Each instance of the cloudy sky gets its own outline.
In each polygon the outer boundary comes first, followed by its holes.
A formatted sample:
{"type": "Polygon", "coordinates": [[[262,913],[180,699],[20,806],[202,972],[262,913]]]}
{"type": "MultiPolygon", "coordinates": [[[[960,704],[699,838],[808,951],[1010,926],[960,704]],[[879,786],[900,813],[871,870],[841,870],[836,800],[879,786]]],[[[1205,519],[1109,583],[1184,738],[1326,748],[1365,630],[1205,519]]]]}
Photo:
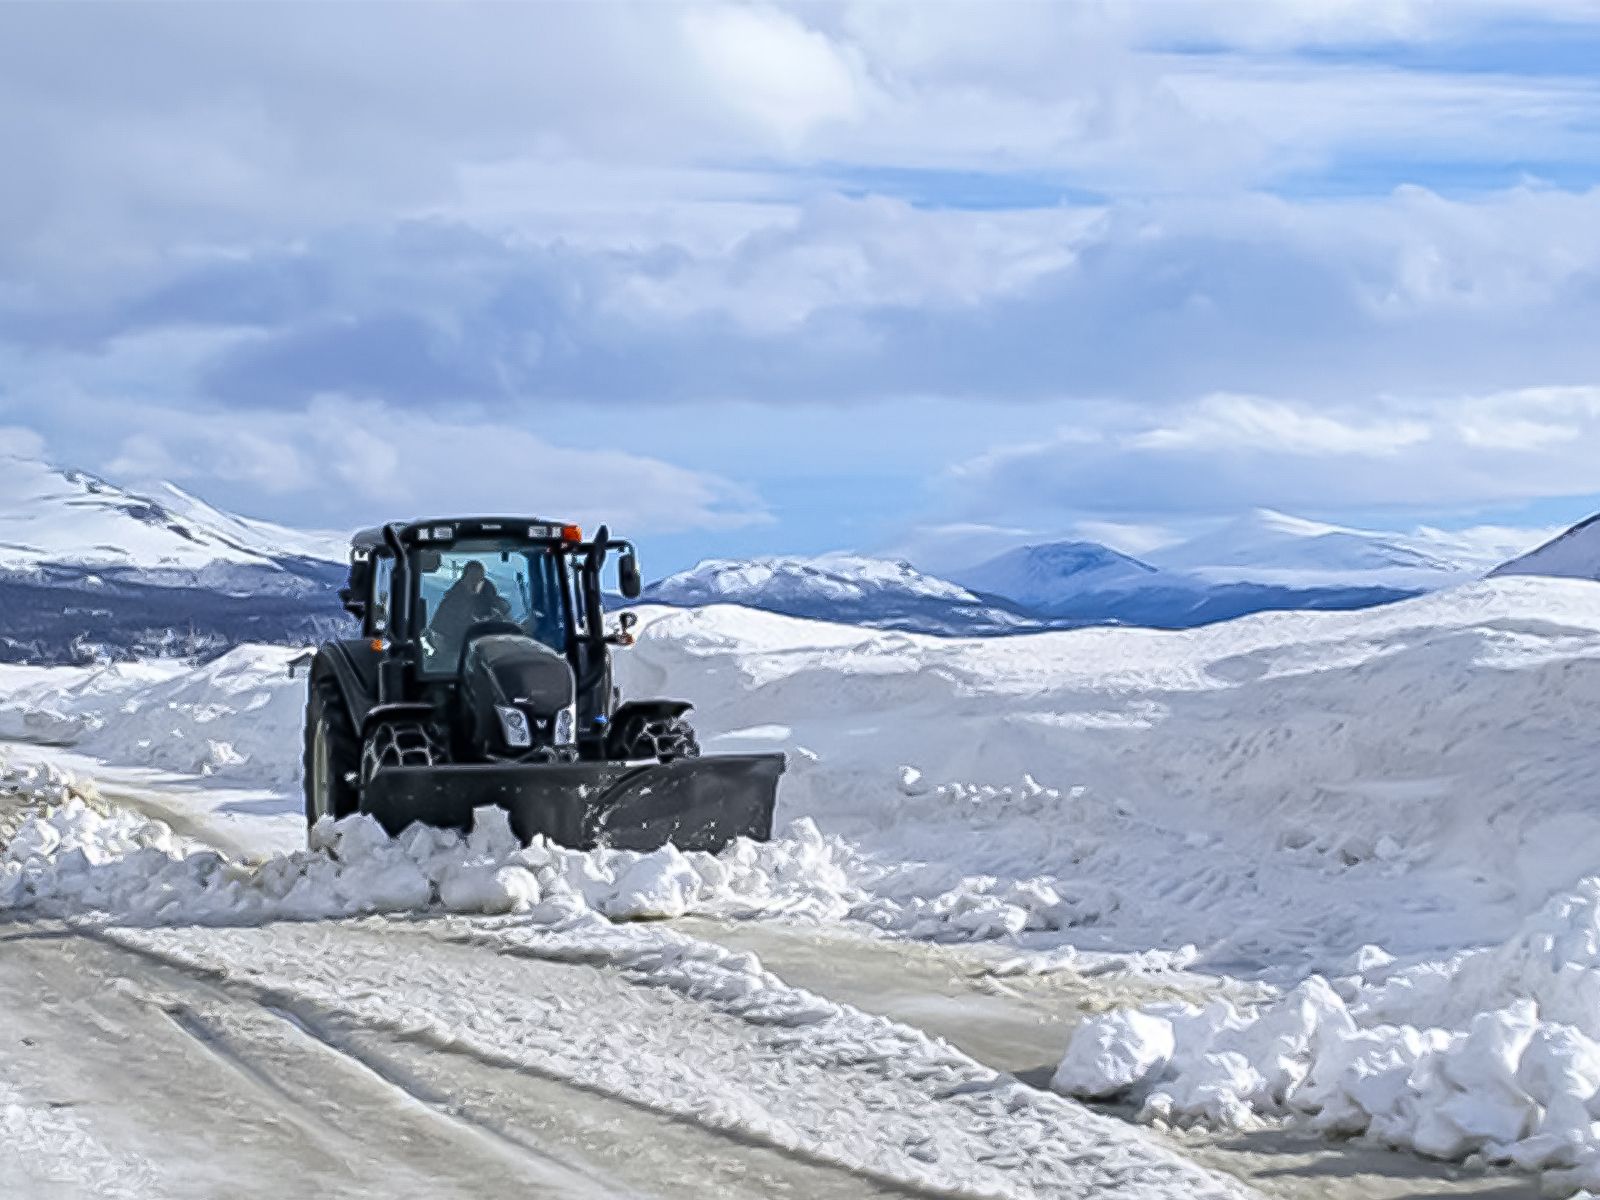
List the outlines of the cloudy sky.
{"type": "Polygon", "coordinates": [[[1092,533],[1130,550],[1251,506],[1382,525],[1559,524],[1600,505],[1600,0],[1242,0],[841,3],[9,4],[0,16],[0,447],[134,482],[167,479],[248,514],[330,528],[421,512],[492,509],[609,520],[645,541],[657,571],[712,554],[915,549],[931,560],[974,533],[1092,533]]]}

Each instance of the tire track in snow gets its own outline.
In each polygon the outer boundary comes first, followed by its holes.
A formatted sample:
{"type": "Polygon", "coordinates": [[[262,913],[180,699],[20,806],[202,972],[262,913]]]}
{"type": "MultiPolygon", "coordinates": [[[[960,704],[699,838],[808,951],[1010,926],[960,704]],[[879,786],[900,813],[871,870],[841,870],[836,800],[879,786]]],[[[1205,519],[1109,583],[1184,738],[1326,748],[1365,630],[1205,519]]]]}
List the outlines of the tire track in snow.
{"type": "MultiPolygon", "coordinates": [[[[550,1158],[516,1134],[503,1109],[533,1082],[532,1103],[548,1109],[571,1103],[570,1091],[581,1093],[602,1108],[630,1110],[649,1121],[657,1138],[663,1123],[679,1136],[667,1138],[667,1148],[692,1163],[697,1155],[715,1155],[714,1173],[738,1175],[744,1182],[732,1193],[705,1186],[702,1172],[661,1194],[686,1195],[794,1196],[797,1200],[872,1196],[938,1198],[969,1196],[970,1192],[908,1186],[902,1181],[849,1170],[834,1161],[806,1154],[736,1130],[717,1128],[556,1071],[459,1042],[430,1038],[425,1029],[384,1022],[375,1025],[325,1002],[327,997],[310,998],[278,979],[269,984],[206,963],[198,957],[129,940],[127,931],[104,929],[91,932],[92,937],[163,967],[204,980],[231,996],[240,997],[285,1021],[331,1054],[357,1066],[413,1100],[526,1153],[550,1158]],[[475,1070],[492,1077],[493,1101],[463,1100],[451,1085],[458,1074],[475,1070]],[[730,1159],[749,1159],[742,1170],[729,1171],[730,1159]],[[686,1134],[704,1143],[687,1150],[682,1143],[686,1134]],[[450,1064],[430,1074],[423,1063],[438,1067],[442,1059],[450,1064]]],[[[324,927],[309,924],[279,928],[316,930],[324,927]]],[[[616,1110],[604,1117],[612,1127],[619,1122],[616,1110]]],[[[600,1193],[608,1196],[634,1194],[615,1189],[600,1193]]]]}
{"type": "Polygon", "coordinates": [[[423,933],[429,952],[404,952],[399,945],[424,922],[365,921],[265,928],[106,930],[112,939],[253,990],[266,1002],[395,1036],[403,1041],[589,1087],[806,1162],[810,1171],[839,1173],[837,1186],[810,1194],[856,1195],[885,1188],[929,1196],[1238,1197],[1248,1193],[1151,1144],[1144,1135],[1057,1097],[1040,1095],[910,1031],[785,986],[769,976],[753,980],[750,966],[706,943],[634,929],[586,929],[568,936],[510,923],[436,921],[459,945],[423,933]]]}
{"type": "MultiPolygon", "coordinates": [[[[452,1106],[447,1097],[429,1092],[380,1062],[341,1047],[335,1038],[289,1011],[258,1003],[257,1012],[276,1020],[322,1052],[366,1073],[379,1088],[391,1090],[402,1104],[410,1105],[427,1118],[444,1125],[446,1138],[465,1143],[462,1149],[483,1159],[501,1159],[509,1172],[538,1179],[540,1187],[564,1196],[617,1197],[623,1200],[640,1195],[608,1181],[602,1185],[575,1164],[564,1162],[452,1106]]],[[[235,1037],[226,1024],[182,1001],[163,1003],[162,1010],[170,1021],[204,1050],[280,1100],[286,1118],[294,1122],[306,1138],[337,1154],[337,1149],[306,1098],[281,1080],[252,1054],[250,1044],[235,1037]]]]}
{"type": "MultiPolygon", "coordinates": [[[[7,1197],[128,1195],[139,1200],[276,1200],[295,1193],[353,1200],[374,1195],[425,1195],[447,1200],[508,1200],[530,1192],[592,1200],[621,1191],[607,1180],[556,1170],[524,1153],[514,1157],[382,1087],[277,1016],[189,972],[178,971],[98,937],[67,929],[26,927],[8,936],[0,962],[0,1007],[25,1051],[20,1054],[0,1035],[0,1074],[37,1087],[44,1098],[68,1097],[74,1116],[58,1116],[45,1129],[79,1124],[104,1151],[83,1161],[118,1160],[144,1163],[138,1185],[119,1191],[104,1179],[86,1187],[39,1191],[39,1182],[77,1178],[49,1165],[6,1163],[11,1154],[0,1154],[0,1184],[19,1166],[34,1187],[0,1188],[7,1197]]],[[[65,1127],[58,1138],[79,1158],[78,1142],[65,1127]]]]}

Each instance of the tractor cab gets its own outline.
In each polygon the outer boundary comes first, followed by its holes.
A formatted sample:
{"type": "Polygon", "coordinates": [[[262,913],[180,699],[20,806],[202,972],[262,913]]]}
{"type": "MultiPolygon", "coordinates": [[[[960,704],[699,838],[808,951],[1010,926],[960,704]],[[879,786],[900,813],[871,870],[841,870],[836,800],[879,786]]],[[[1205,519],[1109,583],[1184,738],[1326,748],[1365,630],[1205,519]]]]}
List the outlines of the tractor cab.
{"type": "Polygon", "coordinates": [[[618,551],[617,590],[625,599],[638,596],[641,583],[636,553],[630,542],[610,538],[605,528],[587,542],[577,525],[523,518],[424,520],[363,531],[353,539],[349,586],[341,594],[347,609],[361,620],[373,667],[373,692],[380,703],[445,703],[441,694],[471,685],[485,655],[504,664],[509,657],[531,662],[553,655],[565,659],[573,678],[572,742],[605,738],[615,706],[608,647],[631,642],[632,614],[622,614],[619,631],[609,633],[603,628],[602,569],[610,552],[618,551]]]}

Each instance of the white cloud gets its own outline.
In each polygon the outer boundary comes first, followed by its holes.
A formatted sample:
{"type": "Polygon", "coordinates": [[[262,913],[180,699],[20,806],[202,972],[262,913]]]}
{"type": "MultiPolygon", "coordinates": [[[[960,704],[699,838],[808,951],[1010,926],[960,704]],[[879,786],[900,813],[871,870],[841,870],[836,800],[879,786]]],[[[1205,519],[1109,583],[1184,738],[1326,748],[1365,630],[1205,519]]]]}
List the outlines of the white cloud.
{"type": "MultiPolygon", "coordinates": [[[[1308,38],[1452,34],[1536,6],[1462,3],[1221,3],[929,5],[405,5],[382,14],[367,6],[303,6],[289,20],[271,6],[221,5],[182,14],[147,5],[102,12],[70,6],[0,6],[0,152],[12,166],[0,203],[7,239],[0,258],[42,272],[80,271],[99,285],[189,245],[256,243],[422,212],[481,219],[491,210],[544,237],[584,223],[620,173],[645,184],[631,207],[650,221],[669,178],[712,207],[734,194],[800,197],[819,187],[808,167],[1022,172],[1111,194],[1253,186],[1297,167],[1363,152],[1498,165],[1510,157],[1594,158],[1596,87],[1589,81],[1306,61],[1268,49],[1308,38]],[[1172,55],[1161,42],[1199,38],[1240,51],[1172,55]],[[91,57],[96,71],[59,69],[91,57]]],[[[1583,15],[1576,3],[1548,6],[1555,17],[1583,15]]]]}
{"type": "Polygon", "coordinates": [[[381,398],[380,418],[421,432],[451,464],[450,486],[492,500],[527,459],[562,463],[545,501],[556,507],[590,475],[643,520],[709,527],[761,517],[762,506],[725,479],[757,462],[787,481],[840,468],[779,462],[757,434],[694,430],[696,472],[662,462],[678,404],[739,400],[747,430],[785,421],[822,450],[873,430],[866,475],[921,480],[951,431],[863,416],[937,400],[936,422],[959,429],[966,492],[994,525],[1031,527],[1037,497],[1055,506],[1051,528],[1203,503],[1377,503],[1556,494],[1582,481],[1596,421],[1579,403],[1538,401],[1530,382],[1600,380],[1600,193],[1538,184],[1460,199],[1388,180],[1526,161],[1591,174],[1600,154],[1600,89],[1584,75],[1409,68],[1396,42],[1489,60],[1503,21],[1584,21],[1600,15],[1588,0],[1262,0],[890,5],[846,2],[825,5],[497,4],[296,7],[0,6],[0,228],[0,363],[15,411],[70,455],[218,483],[281,504],[384,505],[446,493],[413,442],[332,443],[311,416],[318,393],[381,398]],[[590,428],[628,438],[633,456],[590,447],[590,428]],[[1371,54],[1296,55],[1305,46],[1365,46],[1371,54]],[[1354,198],[1304,198],[1353,178],[1354,198]],[[1261,194],[1292,179],[1299,199],[1261,194]]]}
{"type": "Polygon", "coordinates": [[[1519,504],[1542,498],[1586,496],[1597,490],[1593,464],[1600,455],[1600,386],[1531,388],[1467,397],[1380,399],[1358,411],[1320,409],[1299,402],[1225,399],[1220,420],[1217,397],[1207,397],[1179,410],[1176,420],[1154,427],[1129,416],[1096,443],[1071,436],[995,448],[955,468],[949,480],[959,509],[974,518],[1026,508],[1036,514],[1106,514],[1121,520],[1138,515],[1225,514],[1254,506],[1306,510],[1452,507],[1477,508],[1519,504]],[[1529,436],[1529,430],[1561,429],[1562,437],[1529,436]],[[1386,408],[1397,414],[1387,419],[1372,412],[1386,408]],[[1492,438],[1494,430],[1510,431],[1510,438],[1492,438]]]}
{"type": "Polygon", "coordinates": [[[839,47],[825,35],[807,27],[797,17],[773,8],[721,4],[687,9],[683,14],[683,30],[693,62],[701,69],[721,103],[775,134],[787,149],[798,150],[818,125],[859,116],[864,85],[839,47]]]}
{"type": "Polygon", "coordinates": [[[127,434],[102,469],[115,477],[143,484],[166,478],[192,485],[204,495],[226,494],[242,507],[281,508],[291,493],[300,520],[324,526],[456,512],[529,513],[649,534],[734,529],[771,520],[760,500],[748,490],[712,474],[684,469],[650,456],[620,449],[558,445],[498,416],[462,411],[429,415],[395,409],[378,402],[322,395],[302,409],[269,414],[146,409],[138,415],[139,431],[127,434]]]}
{"type": "Polygon", "coordinates": [[[1292,455],[1328,456],[1349,455],[1373,457],[1394,455],[1431,437],[1428,425],[1416,420],[1365,420],[1359,417],[1341,418],[1311,411],[1290,403],[1254,396],[1215,394],[1206,396],[1171,423],[1130,435],[1125,443],[1130,449],[1160,451],[1184,450],[1229,452],[1243,450],[1292,455]]]}
{"type": "Polygon", "coordinates": [[[1096,520],[1082,520],[1074,525],[1073,532],[1082,538],[1101,543],[1121,552],[1137,557],[1152,552],[1182,539],[1180,534],[1163,525],[1096,520]]]}

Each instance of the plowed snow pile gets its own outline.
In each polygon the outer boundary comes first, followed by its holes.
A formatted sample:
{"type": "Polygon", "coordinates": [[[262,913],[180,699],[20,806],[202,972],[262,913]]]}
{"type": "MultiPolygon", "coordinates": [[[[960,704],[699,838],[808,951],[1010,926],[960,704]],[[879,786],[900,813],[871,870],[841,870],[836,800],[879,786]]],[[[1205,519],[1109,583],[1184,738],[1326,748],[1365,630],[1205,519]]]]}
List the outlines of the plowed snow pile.
{"type": "MultiPolygon", "coordinates": [[[[985,933],[992,915],[972,896],[925,913],[923,904],[896,905],[849,882],[849,868],[866,875],[873,869],[839,839],[825,839],[806,818],[771,843],[738,842],[718,856],[666,847],[648,854],[603,848],[581,853],[542,842],[520,846],[502,809],[482,808],[470,835],[416,826],[392,840],[366,815],[323,821],[311,832],[310,849],[240,864],[132,810],[102,804],[94,785],[53,769],[8,767],[0,762],[0,794],[10,798],[9,814],[0,813],[0,910],[29,908],[52,915],[101,914],[136,923],[248,923],[436,908],[465,913],[525,913],[536,919],[569,919],[575,912],[618,920],[677,917],[692,912],[803,915],[825,920],[856,917],[930,936],[967,937],[985,933]]],[[[1023,897],[1028,903],[1063,902],[1036,892],[1023,897]]]]}
{"type": "Polygon", "coordinates": [[[1331,1135],[1360,1135],[1444,1160],[1475,1156],[1540,1172],[1550,1191],[1600,1187],[1600,878],[1586,878],[1572,892],[1554,898],[1504,944],[1401,968],[1379,952],[1362,955],[1351,975],[1330,981],[1316,975],[1258,1010],[1240,1012],[1223,999],[1206,1007],[1166,1004],[1094,1017],[1076,1030],[1052,1084],[1067,1095],[1135,1101],[1142,1120],[1250,1128],[1264,1119],[1289,1118],[1331,1135]]]}
{"type": "Polygon", "coordinates": [[[0,767],[0,789],[16,805],[0,835],[0,910],[31,909],[52,915],[102,915],[140,923],[251,923],[437,908],[458,912],[531,914],[532,919],[565,920],[580,912],[619,919],[679,916],[702,904],[738,898],[757,905],[771,894],[774,876],[822,874],[808,858],[826,857],[824,844],[810,824],[802,822],[794,837],[765,845],[739,843],[720,858],[701,853],[682,854],[670,847],[648,854],[603,850],[582,853],[543,843],[521,847],[502,809],[482,808],[470,835],[418,826],[391,840],[371,817],[360,815],[318,823],[307,850],[240,864],[131,810],[102,805],[93,785],[56,771],[0,767]]]}

